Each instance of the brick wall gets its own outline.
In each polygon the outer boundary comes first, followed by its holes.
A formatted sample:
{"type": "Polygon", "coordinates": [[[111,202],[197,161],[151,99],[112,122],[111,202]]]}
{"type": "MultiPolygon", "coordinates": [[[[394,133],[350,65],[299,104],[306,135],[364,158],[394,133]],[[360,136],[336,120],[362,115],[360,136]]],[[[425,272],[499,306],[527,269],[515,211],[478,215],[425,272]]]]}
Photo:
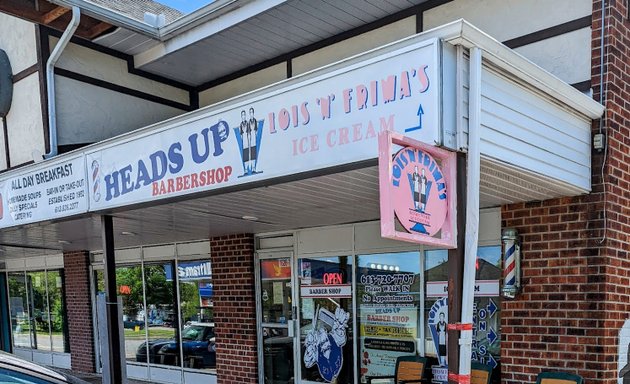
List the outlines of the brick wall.
{"type": "Polygon", "coordinates": [[[72,370],[84,372],[95,372],[95,362],[92,309],[89,281],[89,252],[76,252],[64,253],[65,296],[68,318],[67,317],[70,345],[72,370]]]}
{"type": "Polygon", "coordinates": [[[217,384],[245,384],[258,382],[257,359],[256,320],[254,262],[254,239],[252,234],[223,236],[211,239],[211,255],[214,291],[214,319],[216,335],[217,353],[217,384]]]}
{"type": "MultiPolygon", "coordinates": [[[[630,25],[626,1],[606,0],[608,26],[604,30],[606,41],[604,89],[606,110],[602,125],[608,144],[607,154],[592,151],[592,193],[586,196],[504,206],[502,210],[502,227],[516,227],[523,236],[522,262],[523,292],[513,301],[502,300],[502,383],[535,382],[536,375],[543,370],[556,370],[577,373],[583,376],[587,383],[617,383],[618,334],[624,320],[630,316],[630,267],[628,234],[630,230],[630,59],[630,25]]],[[[601,1],[593,1],[592,62],[592,84],[595,99],[599,100],[600,67],[601,1]]],[[[599,120],[593,123],[593,132],[599,131],[599,120]]]]}

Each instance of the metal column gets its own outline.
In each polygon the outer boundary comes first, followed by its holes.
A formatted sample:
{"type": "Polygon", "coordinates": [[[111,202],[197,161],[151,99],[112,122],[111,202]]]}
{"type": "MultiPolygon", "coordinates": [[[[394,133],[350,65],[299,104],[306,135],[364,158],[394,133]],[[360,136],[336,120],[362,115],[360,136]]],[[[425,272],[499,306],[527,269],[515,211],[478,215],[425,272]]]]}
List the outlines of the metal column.
{"type": "Polygon", "coordinates": [[[122,354],[121,341],[122,336],[120,332],[119,323],[120,322],[117,295],[116,272],[114,246],[113,217],[106,215],[101,216],[103,248],[104,276],[107,328],[108,339],[107,345],[103,349],[103,353],[107,353],[109,362],[108,367],[102,367],[109,372],[103,372],[103,377],[109,377],[112,383],[126,383],[126,376],[123,371],[126,367],[123,366],[123,361],[124,355],[122,354]]]}
{"type": "MultiPolygon", "coordinates": [[[[461,322],[461,311],[465,246],[466,198],[467,183],[466,176],[466,155],[458,152],[456,161],[457,165],[457,248],[448,251],[448,323],[453,324],[461,322]]],[[[447,348],[448,360],[447,358],[449,372],[459,373],[459,331],[452,330],[448,332],[447,348]]]]}

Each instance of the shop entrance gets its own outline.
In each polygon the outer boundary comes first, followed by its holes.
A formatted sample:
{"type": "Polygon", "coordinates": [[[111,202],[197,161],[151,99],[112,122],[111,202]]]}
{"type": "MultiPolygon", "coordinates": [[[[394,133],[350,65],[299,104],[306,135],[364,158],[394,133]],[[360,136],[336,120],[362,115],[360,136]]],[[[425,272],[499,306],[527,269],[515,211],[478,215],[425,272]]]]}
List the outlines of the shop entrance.
{"type": "Polygon", "coordinates": [[[295,325],[296,310],[294,294],[293,263],[293,252],[276,252],[259,254],[258,266],[259,285],[258,289],[261,312],[259,333],[262,337],[262,374],[265,384],[286,384],[295,382],[295,352],[296,348],[295,325]]]}
{"type": "Polygon", "coordinates": [[[353,256],[336,256],[334,257],[306,257],[298,259],[299,296],[298,305],[300,340],[300,383],[318,383],[323,382],[346,383],[354,383],[355,370],[353,320],[353,256]]]}
{"type": "Polygon", "coordinates": [[[326,382],[345,383],[354,383],[355,369],[353,327],[353,265],[351,256],[294,258],[292,252],[275,252],[258,254],[259,297],[261,310],[260,321],[262,376],[265,384],[314,383],[326,382]]]}

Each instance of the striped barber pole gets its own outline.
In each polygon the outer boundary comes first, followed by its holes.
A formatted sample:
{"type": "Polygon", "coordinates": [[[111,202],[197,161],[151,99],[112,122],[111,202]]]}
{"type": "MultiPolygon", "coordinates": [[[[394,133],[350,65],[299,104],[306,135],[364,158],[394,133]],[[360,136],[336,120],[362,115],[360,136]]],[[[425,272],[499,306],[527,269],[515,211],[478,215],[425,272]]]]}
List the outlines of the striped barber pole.
{"type": "Polygon", "coordinates": [[[516,251],[516,241],[513,239],[505,239],[505,247],[504,278],[504,286],[516,286],[516,259],[515,255],[516,251]]]}

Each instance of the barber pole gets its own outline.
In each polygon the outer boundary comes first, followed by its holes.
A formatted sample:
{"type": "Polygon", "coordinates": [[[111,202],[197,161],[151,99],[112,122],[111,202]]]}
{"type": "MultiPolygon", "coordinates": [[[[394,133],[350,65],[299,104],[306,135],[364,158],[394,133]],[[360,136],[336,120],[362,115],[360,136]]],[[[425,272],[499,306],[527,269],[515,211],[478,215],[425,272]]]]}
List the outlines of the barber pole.
{"type": "Polygon", "coordinates": [[[518,232],[514,229],[505,229],[502,234],[502,238],[504,253],[504,284],[502,290],[503,296],[506,298],[513,299],[520,288],[520,247],[518,243],[518,232]]]}

